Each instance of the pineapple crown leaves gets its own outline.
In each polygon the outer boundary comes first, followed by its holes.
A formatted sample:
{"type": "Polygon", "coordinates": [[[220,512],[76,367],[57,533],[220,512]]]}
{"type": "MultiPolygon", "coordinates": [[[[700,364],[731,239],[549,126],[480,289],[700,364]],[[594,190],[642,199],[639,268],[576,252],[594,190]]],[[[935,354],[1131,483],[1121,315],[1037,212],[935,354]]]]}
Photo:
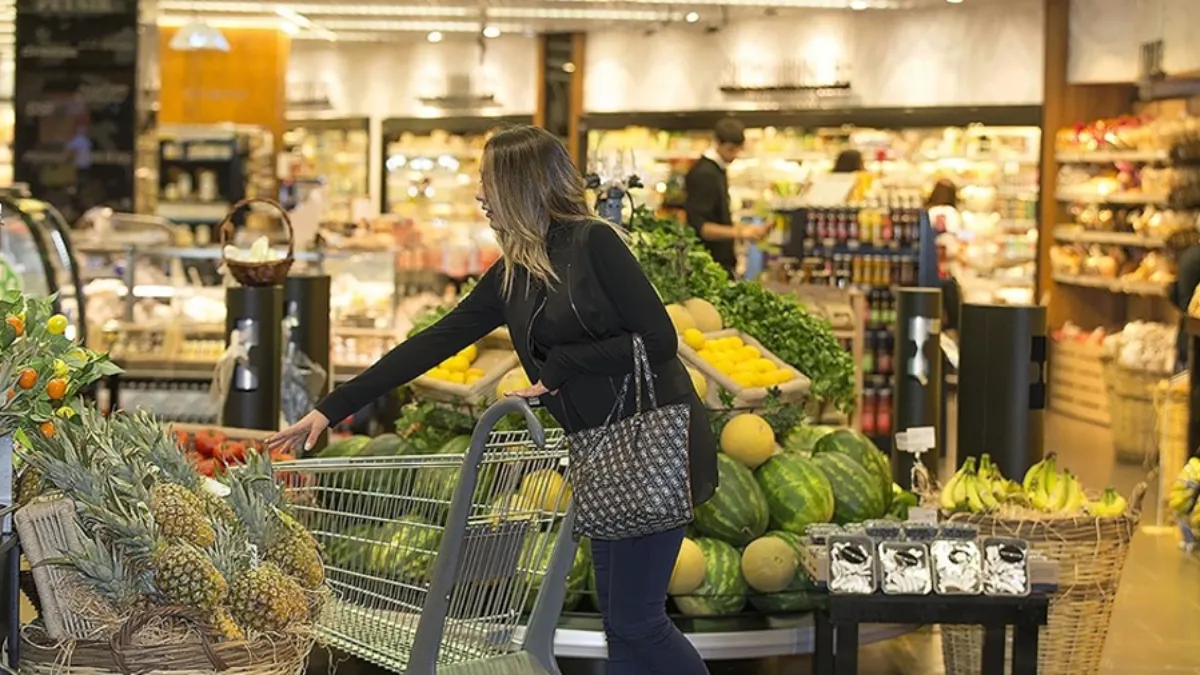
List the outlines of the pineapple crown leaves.
{"type": "Polygon", "coordinates": [[[212,561],[214,565],[225,579],[231,580],[236,578],[256,565],[255,557],[252,545],[248,541],[244,532],[240,528],[232,527],[227,524],[217,521],[213,525],[216,536],[214,543],[204,550],[212,561]]]}
{"type": "Polygon", "coordinates": [[[90,587],[120,613],[132,608],[141,596],[156,596],[152,575],[146,570],[139,571],[130,567],[112,545],[99,537],[80,538],[80,550],[69,553],[66,558],[54,562],[71,565],[81,574],[90,587]]]}
{"type": "Polygon", "coordinates": [[[271,539],[270,514],[269,506],[258,492],[252,489],[245,481],[235,480],[231,481],[228,502],[245,529],[245,532],[250,543],[259,546],[266,546],[271,539]]]}

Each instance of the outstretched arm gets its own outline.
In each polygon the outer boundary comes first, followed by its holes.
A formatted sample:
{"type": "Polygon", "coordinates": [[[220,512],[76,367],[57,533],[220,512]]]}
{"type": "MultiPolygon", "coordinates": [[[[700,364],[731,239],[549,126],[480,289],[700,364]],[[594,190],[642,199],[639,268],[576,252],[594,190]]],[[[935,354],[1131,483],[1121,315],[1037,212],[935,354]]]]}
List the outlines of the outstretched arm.
{"type": "Polygon", "coordinates": [[[642,336],[652,366],[676,358],[677,336],[662,301],[627,245],[611,227],[603,224],[590,225],[585,241],[594,272],[611,305],[618,311],[620,322],[626,334],[593,342],[555,347],[550,351],[540,376],[541,382],[547,389],[554,391],[570,378],[580,374],[622,375],[633,371],[633,334],[642,336]]]}
{"type": "Polygon", "coordinates": [[[331,423],[337,423],[394,388],[406,384],[502,325],[505,320],[499,279],[504,263],[500,262],[490,268],[477,285],[450,313],[437,322],[398,345],[364,372],[334,390],[317,406],[317,410],[327,417],[331,423]]]}

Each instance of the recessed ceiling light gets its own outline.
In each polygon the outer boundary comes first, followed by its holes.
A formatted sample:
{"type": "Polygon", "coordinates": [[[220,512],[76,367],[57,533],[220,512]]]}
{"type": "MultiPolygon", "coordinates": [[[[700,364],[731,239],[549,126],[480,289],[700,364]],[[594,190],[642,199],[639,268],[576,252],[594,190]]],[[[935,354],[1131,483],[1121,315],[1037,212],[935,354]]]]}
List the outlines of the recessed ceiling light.
{"type": "Polygon", "coordinates": [[[499,37],[501,33],[500,29],[494,26],[488,26],[483,29],[482,33],[485,38],[494,38],[499,37]]]}
{"type": "Polygon", "coordinates": [[[945,0],[950,4],[962,4],[963,0],[945,0]]]}
{"type": "Polygon", "coordinates": [[[868,4],[866,0],[852,0],[849,6],[851,10],[858,11],[866,10],[868,8],[868,4]]]}
{"type": "Polygon", "coordinates": [[[441,42],[443,38],[443,34],[439,31],[430,31],[427,36],[427,40],[432,43],[437,43],[441,42]]]}
{"type": "Polygon", "coordinates": [[[689,12],[685,15],[685,21],[688,23],[696,23],[700,20],[700,16],[697,12],[693,11],[689,12]]]}

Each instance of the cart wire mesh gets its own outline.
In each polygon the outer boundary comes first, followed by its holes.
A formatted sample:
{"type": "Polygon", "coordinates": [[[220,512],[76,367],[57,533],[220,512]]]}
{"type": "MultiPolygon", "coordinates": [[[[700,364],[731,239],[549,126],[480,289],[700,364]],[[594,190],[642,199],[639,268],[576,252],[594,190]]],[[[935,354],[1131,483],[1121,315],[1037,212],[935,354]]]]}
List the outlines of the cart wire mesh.
{"type": "Polygon", "coordinates": [[[557,672],[550,651],[568,570],[574,557],[565,444],[561,430],[543,431],[524,401],[507,398],[488,409],[462,453],[378,458],[307,459],[276,465],[295,511],[323,548],[333,598],[318,621],[318,631],[332,646],[398,673],[488,672],[505,660],[512,662],[503,672],[557,672]],[[529,431],[490,431],[495,420],[512,410],[525,413],[529,431]]]}

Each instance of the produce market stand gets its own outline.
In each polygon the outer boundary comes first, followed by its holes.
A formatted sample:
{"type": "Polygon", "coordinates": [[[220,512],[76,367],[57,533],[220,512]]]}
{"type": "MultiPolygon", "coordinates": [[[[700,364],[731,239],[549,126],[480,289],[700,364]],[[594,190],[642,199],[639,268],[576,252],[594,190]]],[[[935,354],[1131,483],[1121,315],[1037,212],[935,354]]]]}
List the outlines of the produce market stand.
{"type": "Polygon", "coordinates": [[[1012,661],[1012,675],[1036,675],[1039,629],[1048,622],[1049,597],[1044,590],[1025,597],[886,595],[830,595],[825,610],[817,610],[814,664],[814,672],[854,675],[858,672],[857,660],[860,624],[886,623],[979,625],[985,627],[982,655],[982,675],[1003,675],[1005,671],[1006,628],[1014,626],[1012,661]]]}

